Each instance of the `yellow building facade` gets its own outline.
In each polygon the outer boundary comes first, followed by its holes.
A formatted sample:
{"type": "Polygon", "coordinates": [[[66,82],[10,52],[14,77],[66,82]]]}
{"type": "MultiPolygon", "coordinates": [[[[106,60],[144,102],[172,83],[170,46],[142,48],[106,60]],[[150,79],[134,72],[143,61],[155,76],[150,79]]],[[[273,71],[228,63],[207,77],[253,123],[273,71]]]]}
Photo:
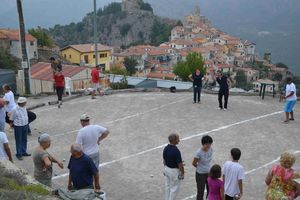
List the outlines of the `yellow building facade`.
{"type": "MultiPolygon", "coordinates": [[[[94,67],[95,65],[95,56],[94,45],[92,44],[80,44],[78,45],[70,45],[61,49],[61,54],[63,58],[67,60],[73,64],[77,64],[83,66],[87,66],[94,67]]],[[[110,70],[111,55],[111,51],[110,47],[104,45],[98,44],[98,64],[106,70],[110,70]]]]}

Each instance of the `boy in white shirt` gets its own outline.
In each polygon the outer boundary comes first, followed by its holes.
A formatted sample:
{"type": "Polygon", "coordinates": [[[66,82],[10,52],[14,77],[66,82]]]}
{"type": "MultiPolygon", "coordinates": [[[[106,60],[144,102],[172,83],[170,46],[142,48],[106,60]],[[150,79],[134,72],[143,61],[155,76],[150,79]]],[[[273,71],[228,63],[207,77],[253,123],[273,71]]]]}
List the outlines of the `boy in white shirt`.
{"type": "Polygon", "coordinates": [[[225,199],[226,200],[228,200],[241,199],[241,198],[243,194],[243,179],[245,178],[245,174],[243,166],[238,163],[239,159],[240,159],[241,153],[240,149],[236,148],[231,148],[231,153],[232,161],[226,161],[222,168],[224,185],[225,199]]]}
{"type": "Polygon", "coordinates": [[[287,123],[291,120],[294,120],[294,116],[293,109],[295,105],[297,100],[296,91],[296,87],[294,83],[293,84],[292,79],[291,77],[287,77],[286,80],[287,84],[286,85],[285,96],[283,98],[286,100],[284,108],[285,115],[285,119],[284,122],[287,123]],[[290,114],[290,119],[289,117],[290,114]]]}

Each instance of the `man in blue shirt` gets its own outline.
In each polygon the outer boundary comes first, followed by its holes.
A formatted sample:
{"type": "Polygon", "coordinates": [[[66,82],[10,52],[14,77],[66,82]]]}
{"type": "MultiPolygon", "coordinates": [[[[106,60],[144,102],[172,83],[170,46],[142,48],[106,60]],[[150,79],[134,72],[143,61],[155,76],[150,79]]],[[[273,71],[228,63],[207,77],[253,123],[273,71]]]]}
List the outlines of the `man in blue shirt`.
{"type": "Polygon", "coordinates": [[[171,133],[168,138],[170,143],[164,148],[163,155],[164,164],[165,168],[164,170],[164,174],[166,178],[165,187],[165,200],[175,200],[179,190],[180,182],[184,177],[184,168],[183,163],[179,149],[175,146],[179,143],[179,135],[174,133],[171,133]]]}
{"type": "Polygon", "coordinates": [[[70,169],[69,175],[68,188],[69,190],[76,189],[74,190],[87,189],[95,189],[95,191],[100,191],[99,176],[98,170],[93,161],[88,156],[83,153],[82,146],[79,144],[73,144],[71,147],[71,155],[72,153],[68,166],[69,171],[70,169]],[[94,187],[93,184],[93,180],[94,182],[94,187]]]}
{"type": "Polygon", "coordinates": [[[203,73],[202,75],[199,69],[196,69],[195,73],[194,73],[190,75],[189,74],[189,78],[193,83],[193,87],[194,97],[193,99],[195,104],[196,102],[196,96],[199,104],[200,102],[201,104],[200,98],[201,98],[202,82],[204,79],[203,73]]]}
{"type": "Polygon", "coordinates": [[[217,73],[217,77],[212,77],[218,82],[220,89],[219,87],[218,97],[219,105],[219,109],[222,110],[222,109],[227,110],[228,99],[229,95],[229,90],[231,86],[231,80],[225,76],[223,75],[221,70],[218,70],[217,73]],[[224,95],[224,107],[222,101],[223,97],[224,95]]]}

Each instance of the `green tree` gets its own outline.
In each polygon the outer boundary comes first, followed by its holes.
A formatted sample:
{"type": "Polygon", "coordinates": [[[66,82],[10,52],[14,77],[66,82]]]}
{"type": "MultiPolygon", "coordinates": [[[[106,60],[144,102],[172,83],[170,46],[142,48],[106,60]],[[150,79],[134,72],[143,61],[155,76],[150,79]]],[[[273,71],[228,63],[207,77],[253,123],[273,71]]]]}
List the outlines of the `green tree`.
{"type": "Polygon", "coordinates": [[[279,62],[275,64],[277,68],[278,67],[280,68],[284,68],[288,69],[288,66],[285,64],[281,62],[279,62]]]}
{"type": "Polygon", "coordinates": [[[137,3],[139,7],[141,10],[145,10],[149,11],[153,13],[153,10],[150,4],[148,3],[146,3],[142,0],[137,0],[137,3]]]}
{"type": "MultiPolygon", "coordinates": [[[[41,27],[37,27],[39,28],[33,29],[35,28],[31,29],[28,30],[29,34],[30,34],[36,38],[37,38],[37,42],[38,46],[45,46],[50,47],[54,46],[54,43],[51,37],[50,37],[46,34],[45,29],[44,31],[41,27]]],[[[74,22],[72,25],[75,26],[74,22]]]]}
{"type": "Polygon", "coordinates": [[[0,68],[12,69],[12,70],[16,71],[17,69],[17,62],[15,58],[8,52],[9,51],[1,47],[0,48],[0,68]]]}
{"type": "Polygon", "coordinates": [[[151,43],[153,45],[158,45],[169,40],[169,36],[171,35],[171,31],[173,27],[172,26],[165,23],[162,23],[156,19],[155,19],[154,23],[152,27],[150,35],[151,43]]]}
{"type": "Polygon", "coordinates": [[[193,52],[189,53],[186,59],[186,61],[181,61],[176,64],[173,69],[174,73],[180,77],[183,81],[185,81],[189,80],[188,77],[188,76],[196,71],[196,69],[198,69],[200,70],[202,74],[206,74],[206,69],[204,66],[203,58],[202,58],[201,54],[195,53],[196,52],[193,52]]]}
{"type": "Polygon", "coordinates": [[[122,25],[119,30],[120,30],[120,34],[123,36],[126,36],[131,28],[131,25],[127,23],[126,23],[122,25]]]}
{"type": "Polygon", "coordinates": [[[236,85],[237,87],[245,89],[247,88],[247,78],[244,72],[245,71],[238,70],[235,77],[236,85]]]}
{"type": "Polygon", "coordinates": [[[112,67],[110,71],[110,73],[119,75],[123,75],[126,76],[127,74],[128,73],[126,69],[118,67],[112,67]]]}
{"type": "Polygon", "coordinates": [[[283,75],[280,73],[278,72],[274,74],[273,77],[273,81],[282,81],[283,75]]]}
{"type": "Polygon", "coordinates": [[[134,59],[127,57],[125,58],[123,63],[129,75],[135,74],[136,72],[136,67],[138,64],[138,62],[134,59]]]}

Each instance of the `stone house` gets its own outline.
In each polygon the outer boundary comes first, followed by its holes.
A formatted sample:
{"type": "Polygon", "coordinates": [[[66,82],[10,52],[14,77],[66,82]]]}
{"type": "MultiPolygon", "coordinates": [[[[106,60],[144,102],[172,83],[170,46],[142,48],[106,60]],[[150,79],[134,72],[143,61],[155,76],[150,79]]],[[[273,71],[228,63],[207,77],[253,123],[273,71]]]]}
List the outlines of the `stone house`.
{"type": "MultiPolygon", "coordinates": [[[[22,54],[20,38],[20,34],[19,30],[7,29],[0,29],[0,45],[9,49],[10,54],[20,59],[22,59],[22,54]]],[[[37,39],[31,35],[30,34],[26,34],[25,37],[26,43],[26,47],[28,58],[29,60],[34,59],[38,59],[37,39]]]]}

